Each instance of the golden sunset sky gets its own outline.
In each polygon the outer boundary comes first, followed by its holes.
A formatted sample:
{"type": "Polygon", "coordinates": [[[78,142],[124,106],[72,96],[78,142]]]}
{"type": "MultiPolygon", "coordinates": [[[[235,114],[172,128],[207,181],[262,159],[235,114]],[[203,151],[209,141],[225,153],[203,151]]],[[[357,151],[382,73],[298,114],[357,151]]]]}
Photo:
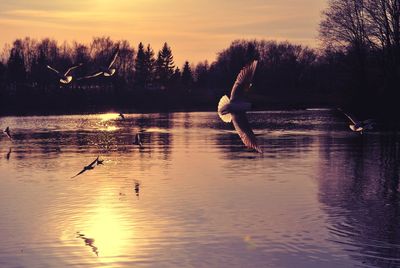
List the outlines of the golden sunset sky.
{"type": "Polygon", "coordinates": [[[195,63],[205,60],[214,61],[217,52],[227,47],[234,39],[263,39],[286,40],[305,45],[317,46],[318,24],[321,17],[321,12],[326,5],[326,0],[215,0],[211,1],[191,0],[87,0],[83,1],[63,0],[2,0],[0,4],[0,48],[16,39],[27,36],[38,39],[46,37],[55,38],[61,42],[74,40],[87,43],[95,36],[109,36],[114,40],[127,39],[136,49],[139,42],[150,43],[155,51],[159,50],[164,42],[168,42],[172,49],[176,63],[180,65],[186,60],[195,63]]]}

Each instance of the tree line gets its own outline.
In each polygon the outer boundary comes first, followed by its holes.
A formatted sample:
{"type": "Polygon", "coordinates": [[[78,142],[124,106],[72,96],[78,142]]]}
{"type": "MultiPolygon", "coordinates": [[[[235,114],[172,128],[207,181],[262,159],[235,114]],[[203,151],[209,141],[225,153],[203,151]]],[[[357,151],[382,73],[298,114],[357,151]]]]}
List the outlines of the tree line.
{"type": "Polygon", "coordinates": [[[399,111],[398,105],[400,74],[400,0],[329,0],[327,9],[323,11],[323,16],[320,25],[320,35],[326,54],[334,54],[336,59],[341,59],[345,65],[348,78],[344,79],[337,75],[338,79],[343,79],[348,87],[349,104],[357,110],[364,111],[368,110],[374,115],[393,120],[399,111]]]}
{"type": "Polygon", "coordinates": [[[88,45],[75,42],[71,44],[65,42],[60,44],[56,41],[47,38],[39,41],[27,37],[13,41],[12,45],[4,47],[0,67],[0,91],[2,102],[2,113],[17,107],[28,112],[32,109],[55,110],[76,109],[80,111],[91,107],[95,109],[100,107],[145,108],[199,108],[214,109],[215,104],[223,94],[228,94],[241,68],[255,59],[259,60],[254,86],[250,96],[256,107],[298,105],[332,103],[340,98],[340,93],[337,89],[333,90],[334,80],[328,76],[324,60],[314,49],[290,43],[260,40],[236,40],[227,48],[219,52],[214,62],[203,61],[196,64],[186,61],[181,68],[175,65],[172,49],[166,42],[156,54],[150,44],[139,43],[135,49],[126,41],[114,41],[107,37],[97,37],[88,45]],[[95,72],[97,67],[107,63],[118,46],[119,52],[115,65],[117,72],[112,78],[106,78],[101,76],[91,79],[75,79],[95,72]],[[84,64],[73,71],[74,80],[68,85],[60,84],[56,75],[45,67],[49,64],[59,70],[64,70],[73,65],[84,64]],[[319,73],[319,79],[315,79],[315,72],[319,73]]]}
{"type": "Polygon", "coordinates": [[[254,60],[259,62],[249,97],[256,108],[322,106],[345,107],[366,116],[387,118],[386,114],[395,114],[399,108],[397,104],[397,90],[400,74],[400,0],[328,0],[328,7],[323,11],[319,29],[319,34],[322,45],[317,49],[292,43],[263,40],[234,40],[229,47],[218,52],[215,61],[195,63],[187,61],[181,66],[176,66],[171,46],[166,43],[156,52],[150,44],[140,43],[134,47],[126,40],[114,41],[107,37],[95,37],[90,44],[58,42],[47,38],[39,41],[27,37],[15,40],[12,45],[6,45],[1,53],[0,74],[0,94],[3,113],[15,107],[23,107],[27,110],[41,107],[45,110],[68,109],[78,112],[91,108],[95,110],[112,107],[141,109],[177,108],[200,109],[213,109],[221,96],[229,93],[237,74],[243,66],[254,60]],[[60,85],[53,73],[46,69],[46,64],[62,69],[75,64],[84,63],[73,72],[74,77],[82,77],[95,71],[96,67],[109,61],[116,47],[120,48],[115,66],[118,70],[112,78],[100,77],[75,81],[68,85],[60,85]]]}

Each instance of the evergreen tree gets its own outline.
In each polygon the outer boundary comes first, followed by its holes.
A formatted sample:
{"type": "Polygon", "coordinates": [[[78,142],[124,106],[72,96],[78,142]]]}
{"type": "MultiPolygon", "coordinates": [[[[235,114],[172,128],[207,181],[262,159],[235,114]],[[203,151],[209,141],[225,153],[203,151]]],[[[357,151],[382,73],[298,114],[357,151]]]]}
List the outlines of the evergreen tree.
{"type": "Polygon", "coordinates": [[[144,47],[142,43],[141,41],[138,46],[138,51],[136,56],[135,67],[135,84],[142,88],[145,86],[145,79],[146,79],[145,75],[147,67],[146,66],[146,56],[144,51],[144,47]]]}
{"type": "Polygon", "coordinates": [[[174,72],[174,68],[175,68],[171,49],[166,42],[165,44],[164,42],[163,48],[159,51],[156,63],[156,73],[157,79],[161,86],[166,87],[174,72]]]}
{"type": "Polygon", "coordinates": [[[193,81],[193,74],[188,61],[186,61],[183,67],[182,76],[182,84],[187,87],[192,85],[193,81]]]}
{"type": "Polygon", "coordinates": [[[180,88],[181,82],[182,74],[179,68],[177,67],[176,67],[173,74],[172,75],[170,79],[169,84],[172,88],[174,90],[178,90],[180,88]]]}
{"type": "Polygon", "coordinates": [[[152,83],[153,79],[154,67],[155,63],[154,52],[150,45],[151,44],[148,44],[145,53],[145,69],[146,71],[144,76],[145,80],[145,87],[147,87],[152,83]]]}

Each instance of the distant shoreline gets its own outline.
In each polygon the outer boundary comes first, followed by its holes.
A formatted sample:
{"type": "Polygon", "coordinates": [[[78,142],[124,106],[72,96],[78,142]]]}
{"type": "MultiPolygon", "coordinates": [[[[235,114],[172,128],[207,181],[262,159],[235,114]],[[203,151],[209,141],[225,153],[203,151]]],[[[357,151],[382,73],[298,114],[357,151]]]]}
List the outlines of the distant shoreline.
{"type": "MultiPolygon", "coordinates": [[[[204,107],[182,108],[177,107],[166,109],[144,109],[109,107],[100,107],[91,109],[75,111],[53,111],[55,110],[47,111],[13,111],[8,113],[0,112],[0,118],[3,117],[13,116],[17,117],[30,116],[52,116],[75,115],[86,115],[93,114],[114,113],[135,114],[171,113],[180,113],[211,112],[216,112],[216,107],[204,107]]],[[[271,105],[267,107],[258,107],[250,110],[249,112],[278,111],[305,110],[333,110],[337,108],[335,106],[295,105],[271,105]]]]}

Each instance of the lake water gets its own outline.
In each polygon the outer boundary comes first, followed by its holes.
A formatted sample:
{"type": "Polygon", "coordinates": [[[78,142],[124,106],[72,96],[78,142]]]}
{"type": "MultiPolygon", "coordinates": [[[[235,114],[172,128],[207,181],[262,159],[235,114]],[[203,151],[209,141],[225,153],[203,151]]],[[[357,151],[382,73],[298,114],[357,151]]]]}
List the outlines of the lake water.
{"type": "Polygon", "coordinates": [[[369,133],[363,136],[350,132],[345,119],[335,111],[323,110],[296,111],[249,112],[248,116],[265,154],[261,155],[245,149],[231,125],[223,123],[214,112],[155,114],[126,114],[124,121],[114,114],[32,117],[0,117],[0,128],[11,127],[13,142],[2,134],[0,141],[0,267],[276,267],[400,267],[400,204],[399,185],[400,137],[395,133],[369,133]],[[79,171],[94,160],[99,154],[104,163],[74,178],[79,171]],[[133,144],[135,132],[144,131],[141,135],[144,146],[140,148],[133,144]]]}

